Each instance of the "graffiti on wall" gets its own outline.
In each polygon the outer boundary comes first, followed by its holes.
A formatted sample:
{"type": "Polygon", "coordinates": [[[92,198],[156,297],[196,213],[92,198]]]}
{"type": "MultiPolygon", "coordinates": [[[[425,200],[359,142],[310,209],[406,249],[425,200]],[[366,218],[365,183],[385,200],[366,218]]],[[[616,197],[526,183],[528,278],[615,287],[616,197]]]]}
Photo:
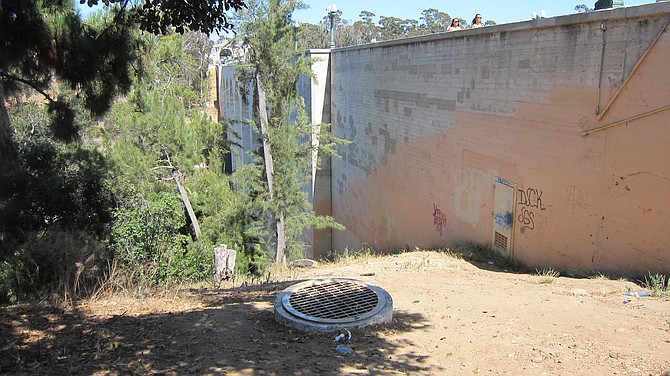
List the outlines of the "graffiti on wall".
{"type": "Polygon", "coordinates": [[[589,192],[585,191],[580,188],[576,186],[569,186],[567,189],[567,199],[566,201],[568,205],[576,207],[582,209],[588,209],[588,200],[589,192]]]}
{"type": "Polygon", "coordinates": [[[503,213],[496,213],[495,216],[495,222],[501,229],[505,230],[509,230],[512,228],[513,220],[513,216],[512,212],[507,211],[509,212],[503,213]]]}
{"type": "Polygon", "coordinates": [[[527,229],[532,230],[535,228],[535,213],[538,211],[542,211],[547,210],[542,201],[542,191],[534,188],[527,188],[526,190],[518,189],[519,197],[518,203],[519,207],[519,214],[517,218],[521,225],[520,229],[522,232],[527,229]]]}
{"type": "Polygon", "coordinates": [[[434,208],[433,215],[434,223],[433,223],[435,227],[441,236],[443,235],[443,230],[446,226],[446,214],[442,212],[439,208],[437,204],[434,203],[434,208]]]}

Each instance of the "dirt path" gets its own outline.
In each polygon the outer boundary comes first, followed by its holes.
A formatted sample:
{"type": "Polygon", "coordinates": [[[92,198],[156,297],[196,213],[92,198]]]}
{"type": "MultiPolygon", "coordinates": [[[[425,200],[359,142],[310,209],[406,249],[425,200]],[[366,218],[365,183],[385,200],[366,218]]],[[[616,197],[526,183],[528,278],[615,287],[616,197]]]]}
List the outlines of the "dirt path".
{"type": "Polygon", "coordinates": [[[14,306],[0,309],[0,374],[156,374],[173,375],[196,374],[283,375],[397,374],[468,375],[670,375],[670,301],[656,298],[626,296],[626,291],[643,291],[631,282],[602,279],[575,279],[560,277],[548,284],[539,276],[506,272],[486,263],[474,264],[440,253],[430,252],[413,252],[395,256],[367,258],[295,272],[291,281],[215,291],[191,291],[159,298],[131,299],[114,298],[81,304],[76,311],[64,312],[57,308],[33,306],[14,306]],[[376,284],[387,290],[394,298],[394,323],[388,326],[355,330],[350,345],[355,352],[351,355],[342,355],[334,351],[335,343],[331,334],[305,334],[278,325],[274,322],[272,304],[278,291],[300,280],[334,276],[352,277],[376,284]]]}

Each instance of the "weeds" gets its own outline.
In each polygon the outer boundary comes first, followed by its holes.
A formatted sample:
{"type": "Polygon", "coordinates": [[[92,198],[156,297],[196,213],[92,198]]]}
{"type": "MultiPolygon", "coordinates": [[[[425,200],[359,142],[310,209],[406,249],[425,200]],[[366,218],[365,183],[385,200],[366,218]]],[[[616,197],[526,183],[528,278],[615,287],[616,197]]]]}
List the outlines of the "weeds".
{"type": "Polygon", "coordinates": [[[426,255],[421,258],[421,260],[411,260],[407,262],[404,266],[405,269],[409,269],[420,270],[426,268],[430,266],[430,255],[426,255]]]}
{"type": "Polygon", "coordinates": [[[456,258],[471,262],[491,264],[508,271],[523,271],[524,269],[522,265],[496,250],[489,244],[463,243],[447,249],[446,252],[456,258]]]}
{"type": "Polygon", "coordinates": [[[666,275],[657,273],[652,275],[650,272],[645,278],[644,287],[650,290],[652,296],[657,297],[670,297],[670,289],[669,280],[666,275]]]}
{"type": "Polygon", "coordinates": [[[455,251],[449,248],[447,248],[443,250],[439,250],[439,252],[444,253],[447,257],[454,258],[460,260],[464,259],[463,258],[462,254],[455,251]]]}
{"type": "Polygon", "coordinates": [[[352,251],[347,248],[341,253],[333,252],[331,251],[325,259],[320,261],[322,262],[334,264],[347,264],[364,259],[368,259],[380,257],[384,254],[369,247],[365,247],[357,251],[352,251]]]}
{"type": "Polygon", "coordinates": [[[540,270],[536,269],[536,273],[535,273],[539,278],[538,283],[541,284],[550,284],[554,282],[554,280],[560,276],[560,273],[552,268],[549,268],[540,270]]]}
{"type": "Polygon", "coordinates": [[[608,275],[598,272],[596,275],[593,275],[589,277],[590,279],[597,280],[612,280],[612,278],[608,275]]]}

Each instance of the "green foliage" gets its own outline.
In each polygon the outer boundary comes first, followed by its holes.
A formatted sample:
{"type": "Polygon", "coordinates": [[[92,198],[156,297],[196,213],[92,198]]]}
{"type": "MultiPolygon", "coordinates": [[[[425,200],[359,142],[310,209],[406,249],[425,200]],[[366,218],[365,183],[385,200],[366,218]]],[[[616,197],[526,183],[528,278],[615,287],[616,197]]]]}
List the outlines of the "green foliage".
{"type": "MultiPolygon", "coordinates": [[[[22,88],[31,88],[46,98],[56,120],[53,124],[55,136],[67,141],[78,139],[78,128],[73,125],[74,111],[65,97],[53,98],[48,91],[55,79],[67,83],[83,100],[84,106],[98,117],[107,111],[116,97],[129,91],[132,83],[131,67],[135,65],[142,71],[137,28],[155,33],[171,33],[173,29],[182,34],[187,30],[209,32],[231,29],[232,25],[227,20],[226,12],[230,9],[242,9],[245,5],[243,0],[230,0],[210,2],[187,2],[176,0],[150,1],[144,2],[104,0],[105,5],[113,5],[104,13],[100,13],[89,22],[83,22],[72,1],[4,1],[0,6],[0,114],[4,114],[4,89],[11,94],[22,88]]],[[[0,157],[8,164],[16,164],[18,157],[11,137],[10,124],[0,115],[0,157]]],[[[89,6],[97,4],[98,0],[87,0],[89,6]]]]}
{"type": "MultiPolygon", "coordinates": [[[[57,113],[49,112],[47,107],[28,102],[16,104],[10,108],[10,118],[14,126],[14,134],[20,163],[12,168],[3,168],[0,175],[0,216],[0,300],[5,302],[34,297],[46,290],[58,290],[61,295],[70,298],[87,295],[101,281],[85,277],[90,260],[106,260],[106,256],[95,245],[107,236],[114,198],[109,187],[108,165],[101,153],[88,143],[63,143],[55,136],[63,129],[52,125],[64,122],[57,113]]],[[[84,103],[65,88],[60,88],[61,95],[70,97],[70,118],[65,121],[79,129],[86,129],[91,120],[84,103]]],[[[106,261],[95,265],[99,277],[106,275],[106,261]]]]}
{"type": "MultiPolygon", "coordinates": [[[[359,20],[352,22],[342,17],[341,11],[337,12],[334,19],[334,37],[336,47],[350,46],[424,35],[446,31],[451,22],[451,18],[449,14],[434,8],[422,10],[419,20],[385,16],[380,16],[378,22],[374,21],[375,14],[364,10],[359,15],[359,20]]],[[[301,24],[297,33],[298,43],[302,49],[319,48],[329,48],[330,34],[330,21],[327,16],[316,25],[307,23],[301,24]]],[[[461,27],[466,27],[469,21],[459,18],[461,27]]],[[[488,26],[497,24],[494,20],[487,20],[484,24],[488,26]]]]}
{"type": "Polygon", "coordinates": [[[575,6],[574,10],[579,13],[584,13],[589,12],[594,10],[585,4],[579,4],[575,6]]]}
{"type": "Polygon", "coordinates": [[[176,252],[167,270],[169,279],[174,282],[197,281],[205,281],[212,278],[214,271],[213,245],[204,241],[190,243],[186,249],[176,252]]]}
{"type": "MultiPolygon", "coordinates": [[[[245,233],[256,238],[269,255],[274,253],[277,260],[296,258],[302,258],[305,245],[303,239],[306,228],[338,227],[332,218],[316,216],[310,205],[308,193],[313,157],[312,133],[314,129],[308,120],[303,101],[297,94],[297,79],[303,75],[312,75],[310,67],[311,61],[300,55],[296,57],[294,49],[294,31],[291,17],[294,10],[302,8],[304,4],[289,0],[258,1],[251,3],[248,11],[241,13],[242,20],[240,41],[249,51],[246,62],[237,66],[239,86],[243,89],[242,96],[246,97],[249,87],[257,87],[256,79],[260,79],[267,95],[267,103],[259,103],[258,95],[254,97],[254,108],[264,112],[267,106],[268,128],[267,135],[271,150],[261,151],[253,166],[246,166],[236,173],[237,188],[248,195],[252,204],[250,212],[254,220],[245,233]],[[286,249],[279,248],[285,241],[286,249]],[[273,179],[271,188],[269,174],[273,179]],[[264,181],[264,185],[259,185],[259,181],[264,181]]],[[[258,119],[243,119],[249,123],[258,119]]],[[[258,129],[263,132],[260,123],[258,129]]]]}
{"type": "Polygon", "coordinates": [[[538,279],[538,283],[541,284],[550,284],[554,282],[554,280],[560,276],[560,272],[557,271],[550,267],[551,268],[539,269],[535,269],[535,275],[539,277],[538,279]]]}
{"type": "MultiPolygon", "coordinates": [[[[111,218],[109,210],[112,205],[113,199],[107,187],[108,177],[106,164],[101,154],[90,147],[80,144],[64,144],[53,140],[53,134],[49,126],[49,116],[46,110],[32,103],[15,107],[12,116],[16,131],[15,136],[18,144],[23,167],[0,172],[0,178],[7,183],[0,185],[0,232],[5,239],[13,239],[20,242],[23,234],[27,231],[42,231],[57,225],[61,228],[80,229],[100,236],[104,235],[107,224],[111,218]]],[[[84,124],[86,117],[76,117],[75,121],[84,124]]]]}
{"type": "Polygon", "coordinates": [[[403,19],[395,17],[386,17],[382,16],[379,21],[380,29],[380,36],[381,40],[390,40],[405,37],[412,35],[416,27],[417,20],[403,19]]]}
{"type": "Polygon", "coordinates": [[[651,272],[645,278],[644,282],[644,286],[650,290],[652,296],[659,297],[670,297],[670,279],[666,275],[657,273],[652,275],[651,272]]]}
{"type": "Polygon", "coordinates": [[[19,253],[10,257],[6,257],[0,263],[0,304],[15,303],[21,299],[25,299],[26,297],[36,293],[34,284],[31,283],[32,280],[31,275],[35,271],[30,269],[31,262],[30,257],[26,257],[23,253],[19,253]]]}
{"type": "MultiPolygon", "coordinates": [[[[193,33],[160,37],[141,35],[132,25],[130,8],[98,14],[84,23],[74,11],[71,2],[10,2],[0,5],[0,152],[2,160],[0,178],[7,183],[0,185],[0,301],[11,301],[37,295],[46,290],[61,289],[65,295],[79,295],[101,281],[83,277],[89,260],[105,260],[96,265],[100,279],[108,274],[109,266],[116,262],[133,282],[157,284],[184,279],[203,279],[211,276],[213,257],[211,249],[214,242],[227,242],[233,247],[242,247],[251,239],[244,236],[246,209],[231,188],[223,166],[226,150],[225,127],[212,121],[201,111],[206,85],[207,58],[211,44],[206,36],[193,33]],[[173,179],[177,171],[195,204],[197,216],[203,221],[205,235],[201,241],[195,239],[173,179]],[[47,99],[48,106],[18,103],[10,108],[11,123],[5,115],[5,87],[11,96],[24,87],[32,88],[47,99]],[[113,102],[115,106],[103,122],[96,124],[89,114],[101,115],[113,102]],[[61,241],[76,233],[83,241],[61,241]],[[74,257],[77,250],[89,250],[87,257],[74,257]],[[133,92],[126,99],[113,100],[132,88],[133,92]],[[98,246],[111,240],[108,249],[98,246]]],[[[159,21],[173,22],[186,13],[159,21]]]]}
{"type": "MultiPolygon", "coordinates": [[[[131,18],[141,29],[155,34],[164,33],[173,28],[182,35],[186,30],[199,31],[206,33],[225,31],[232,28],[225,11],[232,9],[239,10],[246,6],[244,0],[202,1],[189,2],[177,0],[148,1],[144,2],[130,2],[122,0],[101,0],[105,5],[116,4],[130,14],[131,18]]],[[[90,6],[97,5],[100,0],[80,0],[81,5],[86,3],[90,6]]]]}
{"type": "Polygon", "coordinates": [[[191,202],[198,210],[198,214],[201,219],[200,224],[202,232],[201,241],[206,241],[213,245],[222,244],[227,244],[230,248],[239,249],[249,242],[253,242],[253,239],[245,236],[245,229],[251,215],[251,204],[242,194],[232,191],[229,177],[221,174],[207,173],[201,173],[192,177],[191,182],[192,191],[191,202]]]}
{"type": "Polygon", "coordinates": [[[328,48],[330,43],[328,27],[323,23],[319,25],[316,25],[308,23],[304,23],[299,26],[296,35],[297,41],[298,39],[299,50],[304,50],[312,48],[328,48]]]}
{"type": "Polygon", "coordinates": [[[195,36],[174,34],[147,40],[143,61],[144,77],[136,83],[126,102],[117,103],[108,117],[105,128],[100,131],[115,178],[114,190],[119,202],[112,238],[115,249],[127,271],[135,271],[134,281],[153,284],[171,283],[185,279],[202,280],[213,276],[213,246],[223,243],[243,254],[245,244],[254,242],[253,238],[245,235],[246,224],[250,221],[251,207],[245,195],[232,190],[230,177],[225,174],[225,157],[228,150],[225,125],[212,122],[197,104],[203,101],[205,77],[196,73],[201,63],[196,57],[205,55],[212,42],[195,36]],[[174,171],[178,171],[200,225],[201,236],[196,239],[187,217],[173,177],[174,171]]]}
{"type": "Polygon", "coordinates": [[[423,23],[420,27],[421,30],[430,33],[445,32],[450,24],[451,22],[451,17],[448,13],[439,11],[439,10],[432,8],[422,11],[422,15],[421,19],[423,23]]]}
{"type": "Polygon", "coordinates": [[[178,236],[179,230],[185,226],[185,219],[179,198],[176,194],[168,192],[162,193],[151,193],[145,197],[138,197],[126,207],[120,208],[115,213],[115,220],[111,230],[111,237],[117,257],[125,264],[133,266],[149,262],[155,263],[164,253],[169,252],[182,244],[184,240],[183,236],[178,236]]]}
{"type": "Polygon", "coordinates": [[[287,242],[287,256],[289,260],[304,257],[304,249],[306,245],[302,240],[304,236],[304,230],[310,228],[321,229],[332,227],[339,229],[344,228],[329,217],[317,216],[311,208],[307,191],[309,187],[312,162],[312,155],[313,147],[308,136],[312,133],[312,126],[308,121],[302,101],[297,100],[297,117],[290,126],[279,126],[271,129],[271,136],[275,147],[274,151],[277,158],[275,177],[276,195],[270,206],[272,211],[283,213],[286,220],[287,242]]]}
{"type": "Polygon", "coordinates": [[[134,205],[120,209],[115,214],[115,221],[111,233],[112,247],[123,273],[133,277],[136,284],[167,284],[189,280],[198,281],[205,280],[213,275],[213,262],[212,243],[205,241],[193,242],[191,237],[185,234],[186,220],[182,203],[177,193],[173,192],[150,193],[146,198],[138,198],[134,205]]]}
{"type": "Polygon", "coordinates": [[[265,274],[271,264],[268,260],[267,253],[262,249],[261,244],[247,244],[244,248],[244,252],[238,252],[236,256],[235,265],[235,269],[245,274],[257,277],[265,274]]]}
{"type": "Polygon", "coordinates": [[[51,126],[55,129],[54,136],[70,142],[78,137],[78,129],[73,122],[75,110],[66,96],[52,97],[45,91],[52,86],[54,76],[74,89],[86,109],[97,115],[104,113],[118,94],[128,92],[131,84],[130,66],[136,58],[133,47],[135,39],[130,29],[123,27],[123,22],[116,22],[89,24],[83,23],[79,15],[75,13],[72,6],[46,1],[14,1],[4,3],[0,10],[0,78],[10,93],[25,87],[33,88],[46,97],[55,120],[51,126]]]}
{"type": "MultiPolygon", "coordinates": [[[[145,59],[145,68],[144,84],[149,85],[137,87],[134,91],[146,95],[146,91],[158,91],[166,95],[172,95],[179,98],[183,101],[186,108],[192,108],[199,100],[197,89],[205,84],[201,74],[202,64],[194,56],[186,53],[186,37],[178,34],[160,37],[160,43],[155,44],[150,52],[150,58],[145,59]]],[[[207,40],[203,42],[206,49],[211,49],[211,41],[207,40]]],[[[195,35],[191,33],[186,36],[195,35]]]]}

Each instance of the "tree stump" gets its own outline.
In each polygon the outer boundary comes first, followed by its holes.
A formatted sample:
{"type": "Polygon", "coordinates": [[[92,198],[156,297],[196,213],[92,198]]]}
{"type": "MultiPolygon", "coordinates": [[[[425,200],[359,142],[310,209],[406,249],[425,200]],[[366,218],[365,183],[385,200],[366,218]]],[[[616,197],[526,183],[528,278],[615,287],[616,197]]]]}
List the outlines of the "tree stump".
{"type": "Polygon", "coordinates": [[[226,244],[221,244],[220,246],[214,248],[215,264],[215,275],[214,277],[216,286],[219,286],[222,280],[228,280],[232,278],[235,264],[236,250],[228,249],[226,244]]]}

